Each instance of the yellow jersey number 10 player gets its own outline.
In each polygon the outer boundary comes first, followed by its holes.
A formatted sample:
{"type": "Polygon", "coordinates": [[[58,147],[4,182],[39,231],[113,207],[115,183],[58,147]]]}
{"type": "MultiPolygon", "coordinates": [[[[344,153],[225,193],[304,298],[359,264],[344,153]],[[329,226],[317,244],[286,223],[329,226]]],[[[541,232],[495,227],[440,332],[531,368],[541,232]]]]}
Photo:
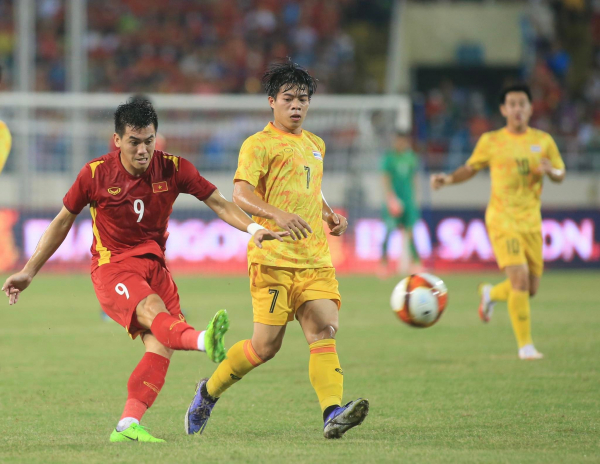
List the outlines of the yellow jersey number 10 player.
{"type": "Polygon", "coordinates": [[[275,232],[289,232],[290,236],[276,246],[266,242],[261,250],[250,242],[248,248],[250,291],[252,296],[254,329],[252,339],[239,341],[228,351],[227,356],[210,378],[200,381],[196,394],[186,414],[186,430],[188,434],[202,432],[216,402],[226,390],[254,369],[274,357],[282,345],[287,323],[298,319],[310,349],[309,378],[319,400],[324,422],[324,437],[339,438],[349,429],[362,423],[368,412],[369,402],[364,398],[342,405],[343,373],[337,354],[335,336],[338,329],[338,316],[341,300],[324,228],[323,221],[327,222],[331,235],[338,236],[345,232],[348,223],[344,217],[333,212],[323,197],[321,191],[325,145],[322,139],[302,128],[317,82],[306,70],[288,61],[272,65],[264,75],[263,80],[274,119],[261,131],[249,137],[241,147],[238,166],[234,179],[234,202],[253,217],[259,225],[275,232]]]}
{"type": "Polygon", "coordinates": [[[459,167],[453,174],[434,174],[431,178],[432,187],[436,189],[470,179],[481,169],[489,166],[491,179],[491,195],[485,217],[488,233],[498,265],[508,275],[506,280],[494,286],[484,284],[479,287],[481,299],[479,310],[480,318],[487,323],[490,319],[496,301],[507,301],[509,314],[518,345],[520,359],[539,359],[543,356],[535,348],[531,338],[530,315],[530,297],[536,295],[543,269],[541,222],[541,197],[543,178],[546,174],[553,182],[561,182],[565,175],[565,167],[555,143],[550,135],[542,131],[529,127],[528,123],[532,113],[531,93],[527,85],[514,85],[503,90],[500,99],[500,111],[506,119],[506,126],[499,130],[486,133],[480,138],[472,155],[463,167],[459,167]]]}

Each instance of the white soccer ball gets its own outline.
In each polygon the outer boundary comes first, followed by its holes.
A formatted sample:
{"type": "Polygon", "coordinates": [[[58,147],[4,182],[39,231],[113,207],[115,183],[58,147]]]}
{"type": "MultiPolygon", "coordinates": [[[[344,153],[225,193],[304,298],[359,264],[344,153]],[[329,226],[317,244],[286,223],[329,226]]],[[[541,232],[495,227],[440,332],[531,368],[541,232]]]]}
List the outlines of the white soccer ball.
{"type": "Polygon", "coordinates": [[[438,321],[446,307],[448,299],[448,294],[447,287],[441,279],[431,274],[425,273],[414,274],[404,279],[397,284],[392,293],[390,302],[392,310],[395,312],[399,319],[411,326],[423,328],[432,326],[438,321]]]}

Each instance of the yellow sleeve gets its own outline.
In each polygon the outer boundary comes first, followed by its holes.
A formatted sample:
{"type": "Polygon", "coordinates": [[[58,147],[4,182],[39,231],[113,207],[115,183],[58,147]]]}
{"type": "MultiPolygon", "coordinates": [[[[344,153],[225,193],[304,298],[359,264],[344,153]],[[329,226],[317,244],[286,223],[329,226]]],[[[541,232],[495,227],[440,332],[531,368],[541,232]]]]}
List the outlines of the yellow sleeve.
{"type": "Polygon", "coordinates": [[[0,121],[0,173],[3,169],[11,149],[12,140],[11,135],[7,127],[4,122],[0,121]]]}
{"type": "Polygon", "coordinates": [[[548,159],[549,159],[551,163],[553,168],[563,170],[565,169],[565,165],[563,161],[557,146],[555,142],[552,137],[548,134],[548,141],[546,155],[548,159]]]}
{"type": "Polygon", "coordinates": [[[486,133],[481,136],[470,158],[467,160],[466,165],[469,166],[478,171],[488,166],[490,161],[491,155],[490,145],[489,140],[489,135],[486,133]]]}
{"type": "Polygon", "coordinates": [[[249,137],[243,144],[240,150],[238,161],[238,166],[234,178],[234,182],[237,180],[243,180],[256,187],[261,178],[268,172],[268,158],[265,146],[262,142],[254,137],[249,137]]]}

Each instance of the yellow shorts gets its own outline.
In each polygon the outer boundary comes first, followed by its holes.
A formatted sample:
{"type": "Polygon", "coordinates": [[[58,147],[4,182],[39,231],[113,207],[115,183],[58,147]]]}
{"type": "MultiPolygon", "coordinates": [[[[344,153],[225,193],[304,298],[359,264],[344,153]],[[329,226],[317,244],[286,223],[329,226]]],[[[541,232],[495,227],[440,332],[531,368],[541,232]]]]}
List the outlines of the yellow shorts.
{"type": "Polygon", "coordinates": [[[282,326],[293,320],[297,310],[304,302],[322,299],[332,299],[338,306],[338,310],[341,306],[341,297],[338,290],[338,282],[335,277],[335,268],[286,268],[269,266],[251,262],[249,269],[250,285],[253,307],[254,322],[270,325],[282,326]]]}
{"type": "Polygon", "coordinates": [[[542,245],[543,245],[541,232],[524,233],[507,231],[496,231],[490,230],[489,235],[498,266],[502,269],[508,266],[525,264],[528,265],[530,274],[537,276],[542,276],[544,265],[542,251],[542,245]]]}

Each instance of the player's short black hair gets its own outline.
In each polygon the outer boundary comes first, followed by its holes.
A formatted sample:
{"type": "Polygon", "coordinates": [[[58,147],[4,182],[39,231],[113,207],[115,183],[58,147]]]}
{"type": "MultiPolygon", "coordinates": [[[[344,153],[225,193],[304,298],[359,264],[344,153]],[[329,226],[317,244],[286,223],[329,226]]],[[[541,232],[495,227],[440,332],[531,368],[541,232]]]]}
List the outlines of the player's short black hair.
{"type": "Polygon", "coordinates": [[[158,119],[157,114],[151,102],[146,98],[140,98],[140,96],[134,96],[128,100],[125,104],[119,105],[114,114],[114,118],[115,132],[121,137],[124,135],[127,125],[136,130],[144,128],[153,123],[156,132],[158,128],[158,119]]]}
{"type": "Polygon", "coordinates": [[[262,81],[263,85],[268,96],[275,98],[280,90],[284,92],[295,87],[302,91],[307,91],[309,100],[317,89],[317,80],[308,73],[308,71],[296,63],[293,62],[289,59],[275,62],[271,64],[263,76],[262,81]]]}
{"type": "Polygon", "coordinates": [[[507,94],[511,92],[524,92],[528,98],[530,103],[532,103],[532,96],[530,88],[527,84],[519,83],[520,84],[515,84],[504,87],[499,97],[499,104],[501,105],[505,104],[507,94]]]}

